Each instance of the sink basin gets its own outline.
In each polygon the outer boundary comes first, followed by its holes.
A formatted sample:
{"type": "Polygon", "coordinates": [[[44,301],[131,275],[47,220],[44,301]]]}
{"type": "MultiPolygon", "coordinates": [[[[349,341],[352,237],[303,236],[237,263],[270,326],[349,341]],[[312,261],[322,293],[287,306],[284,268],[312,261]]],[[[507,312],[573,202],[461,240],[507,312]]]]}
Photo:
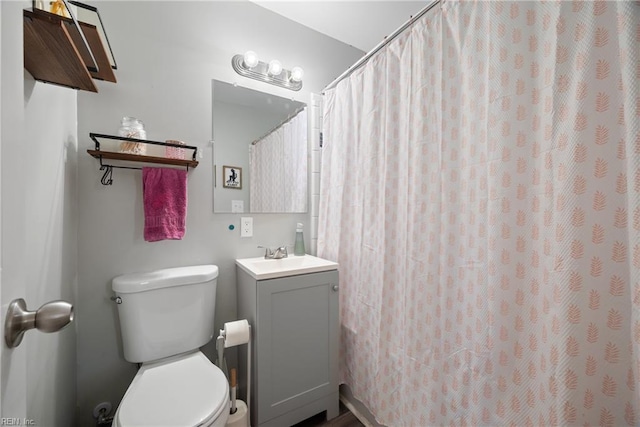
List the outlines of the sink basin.
{"type": "Polygon", "coordinates": [[[339,268],[337,263],[313,256],[309,255],[303,256],[290,256],[286,258],[278,259],[265,259],[264,257],[237,259],[236,264],[253,277],[259,280],[291,276],[333,270],[339,268]]]}

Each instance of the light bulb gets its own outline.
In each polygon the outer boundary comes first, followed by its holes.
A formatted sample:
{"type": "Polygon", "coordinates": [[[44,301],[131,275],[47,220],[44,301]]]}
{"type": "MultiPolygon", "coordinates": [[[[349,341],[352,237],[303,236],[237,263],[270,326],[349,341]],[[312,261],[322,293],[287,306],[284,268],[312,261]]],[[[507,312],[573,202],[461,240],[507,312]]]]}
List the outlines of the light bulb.
{"type": "Polygon", "coordinates": [[[273,60],[269,62],[268,73],[271,75],[275,76],[279,75],[282,71],[282,64],[277,60],[273,60]]]}
{"type": "Polygon", "coordinates": [[[259,60],[257,54],[253,51],[248,51],[244,54],[243,61],[244,65],[248,68],[252,68],[258,65],[259,60]]]}
{"type": "Polygon", "coordinates": [[[304,72],[302,68],[296,66],[291,70],[291,74],[290,78],[292,81],[299,82],[301,81],[304,75],[304,72]]]}

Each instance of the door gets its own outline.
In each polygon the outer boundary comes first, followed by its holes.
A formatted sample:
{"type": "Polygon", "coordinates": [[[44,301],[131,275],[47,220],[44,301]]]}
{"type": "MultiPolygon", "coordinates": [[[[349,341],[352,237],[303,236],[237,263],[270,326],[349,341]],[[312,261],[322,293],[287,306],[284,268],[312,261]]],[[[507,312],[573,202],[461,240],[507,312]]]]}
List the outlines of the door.
{"type": "Polygon", "coordinates": [[[257,340],[257,361],[258,423],[262,423],[337,392],[338,310],[337,272],[333,271],[259,281],[257,293],[257,322],[259,329],[257,340]]]}
{"type": "MultiPolygon", "coordinates": [[[[2,72],[2,55],[0,54],[0,152],[1,154],[2,140],[2,72]]],[[[1,243],[0,245],[0,303],[2,300],[2,276],[1,272],[2,260],[2,256],[1,243]]],[[[2,51],[2,6],[0,3],[0,52],[2,51]]],[[[2,351],[0,351],[0,386],[5,383],[2,381],[2,351]]],[[[2,227],[1,212],[0,208],[0,242],[2,242],[1,234],[2,227]]],[[[0,397],[0,416],[2,413],[2,400],[0,397]]],[[[2,310],[0,310],[0,315],[5,312],[6,308],[2,305],[2,310]]],[[[0,182],[0,207],[1,205],[1,180],[0,182]]],[[[0,160],[0,178],[1,176],[1,162],[0,160]]],[[[0,325],[4,326],[4,324],[0,322],[0,325]]]]}
{"type": "Polygon", "coordinates": [[[9,2],[1,1],[0,6],[0,77],[1,81],[0,104],[0,285],[0,298],[1,302],[0,321],[2,336],[0,356],[0,414],[7,423],[20,421],[24,426],[26,417],[26,367],[27,353],[24,345],[16,349],[9,349],[4,342],[4,323],[7,307],[13,298],[25,297],[26,286],[24,278],[23,259],[25,245],[19,234],[24,228],[23,191],[22,185],[18,182],[11,190],[7,190],[9,174],[16,173],[20,176],[19,161],[8,167],[8,159],[17,155],[23,139],[24,110],[21,106],[24,104],[22,58],[22,9],[27,2],[9,2]]]}
{"type": "MultiPolygon", "coordinates": [[[[0,330],[4,336],[4,323],[8,306],[12,300],[23,297],[29,310],[36,310],[45,303],[56,300],[64,300],[73,304],[77,278],[77,94],[75,90],[35,81],[23,68],[23,9],[32,7],[30,0],[0,1],[0,217],[0,330]]],[[[18,348],[8,348],[3,337],[0,346],[0,424],[66,427],[74,425],[76,398],[76,356],[75,326],[73,324],[54,334],[28,330],[18,348]]]]}

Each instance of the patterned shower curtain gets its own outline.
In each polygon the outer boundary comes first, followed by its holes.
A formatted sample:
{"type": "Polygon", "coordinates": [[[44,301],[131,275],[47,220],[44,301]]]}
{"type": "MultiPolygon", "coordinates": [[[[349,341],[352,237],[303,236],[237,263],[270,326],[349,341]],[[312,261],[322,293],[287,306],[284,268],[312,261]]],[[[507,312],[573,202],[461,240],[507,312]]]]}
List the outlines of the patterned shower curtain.
{"type": "Polygon", "coordinates": [[[307,113],[306,108],[262,138],[250,147],[250,211],[255,212],[305,212],[307,207],[307,113]]]}
{"type": "Polygon", "coordinates": [[[341,301],[341,378],[382,423],[391,426],[454,426],[640,425],[640,3],[631,1],[464,2],[445,0],[325,96],[325,144],[322,156],[318,254],[340,263],[341,301]]]}

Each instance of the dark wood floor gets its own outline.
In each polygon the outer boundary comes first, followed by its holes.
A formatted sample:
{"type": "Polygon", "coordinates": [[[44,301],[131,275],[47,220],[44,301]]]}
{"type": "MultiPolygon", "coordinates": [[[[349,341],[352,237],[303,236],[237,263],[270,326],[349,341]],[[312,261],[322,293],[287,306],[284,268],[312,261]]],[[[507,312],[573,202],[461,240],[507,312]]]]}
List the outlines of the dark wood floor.
{"type": "Polygon", "coordinates": [[[301,422],[291,427],[364,427],[364,425],[357,419],[353,413],[351,413],[340,401],[340,411],[339,416],[331,420],[327,421],[325,412],[320,413],[301,422]]]}

